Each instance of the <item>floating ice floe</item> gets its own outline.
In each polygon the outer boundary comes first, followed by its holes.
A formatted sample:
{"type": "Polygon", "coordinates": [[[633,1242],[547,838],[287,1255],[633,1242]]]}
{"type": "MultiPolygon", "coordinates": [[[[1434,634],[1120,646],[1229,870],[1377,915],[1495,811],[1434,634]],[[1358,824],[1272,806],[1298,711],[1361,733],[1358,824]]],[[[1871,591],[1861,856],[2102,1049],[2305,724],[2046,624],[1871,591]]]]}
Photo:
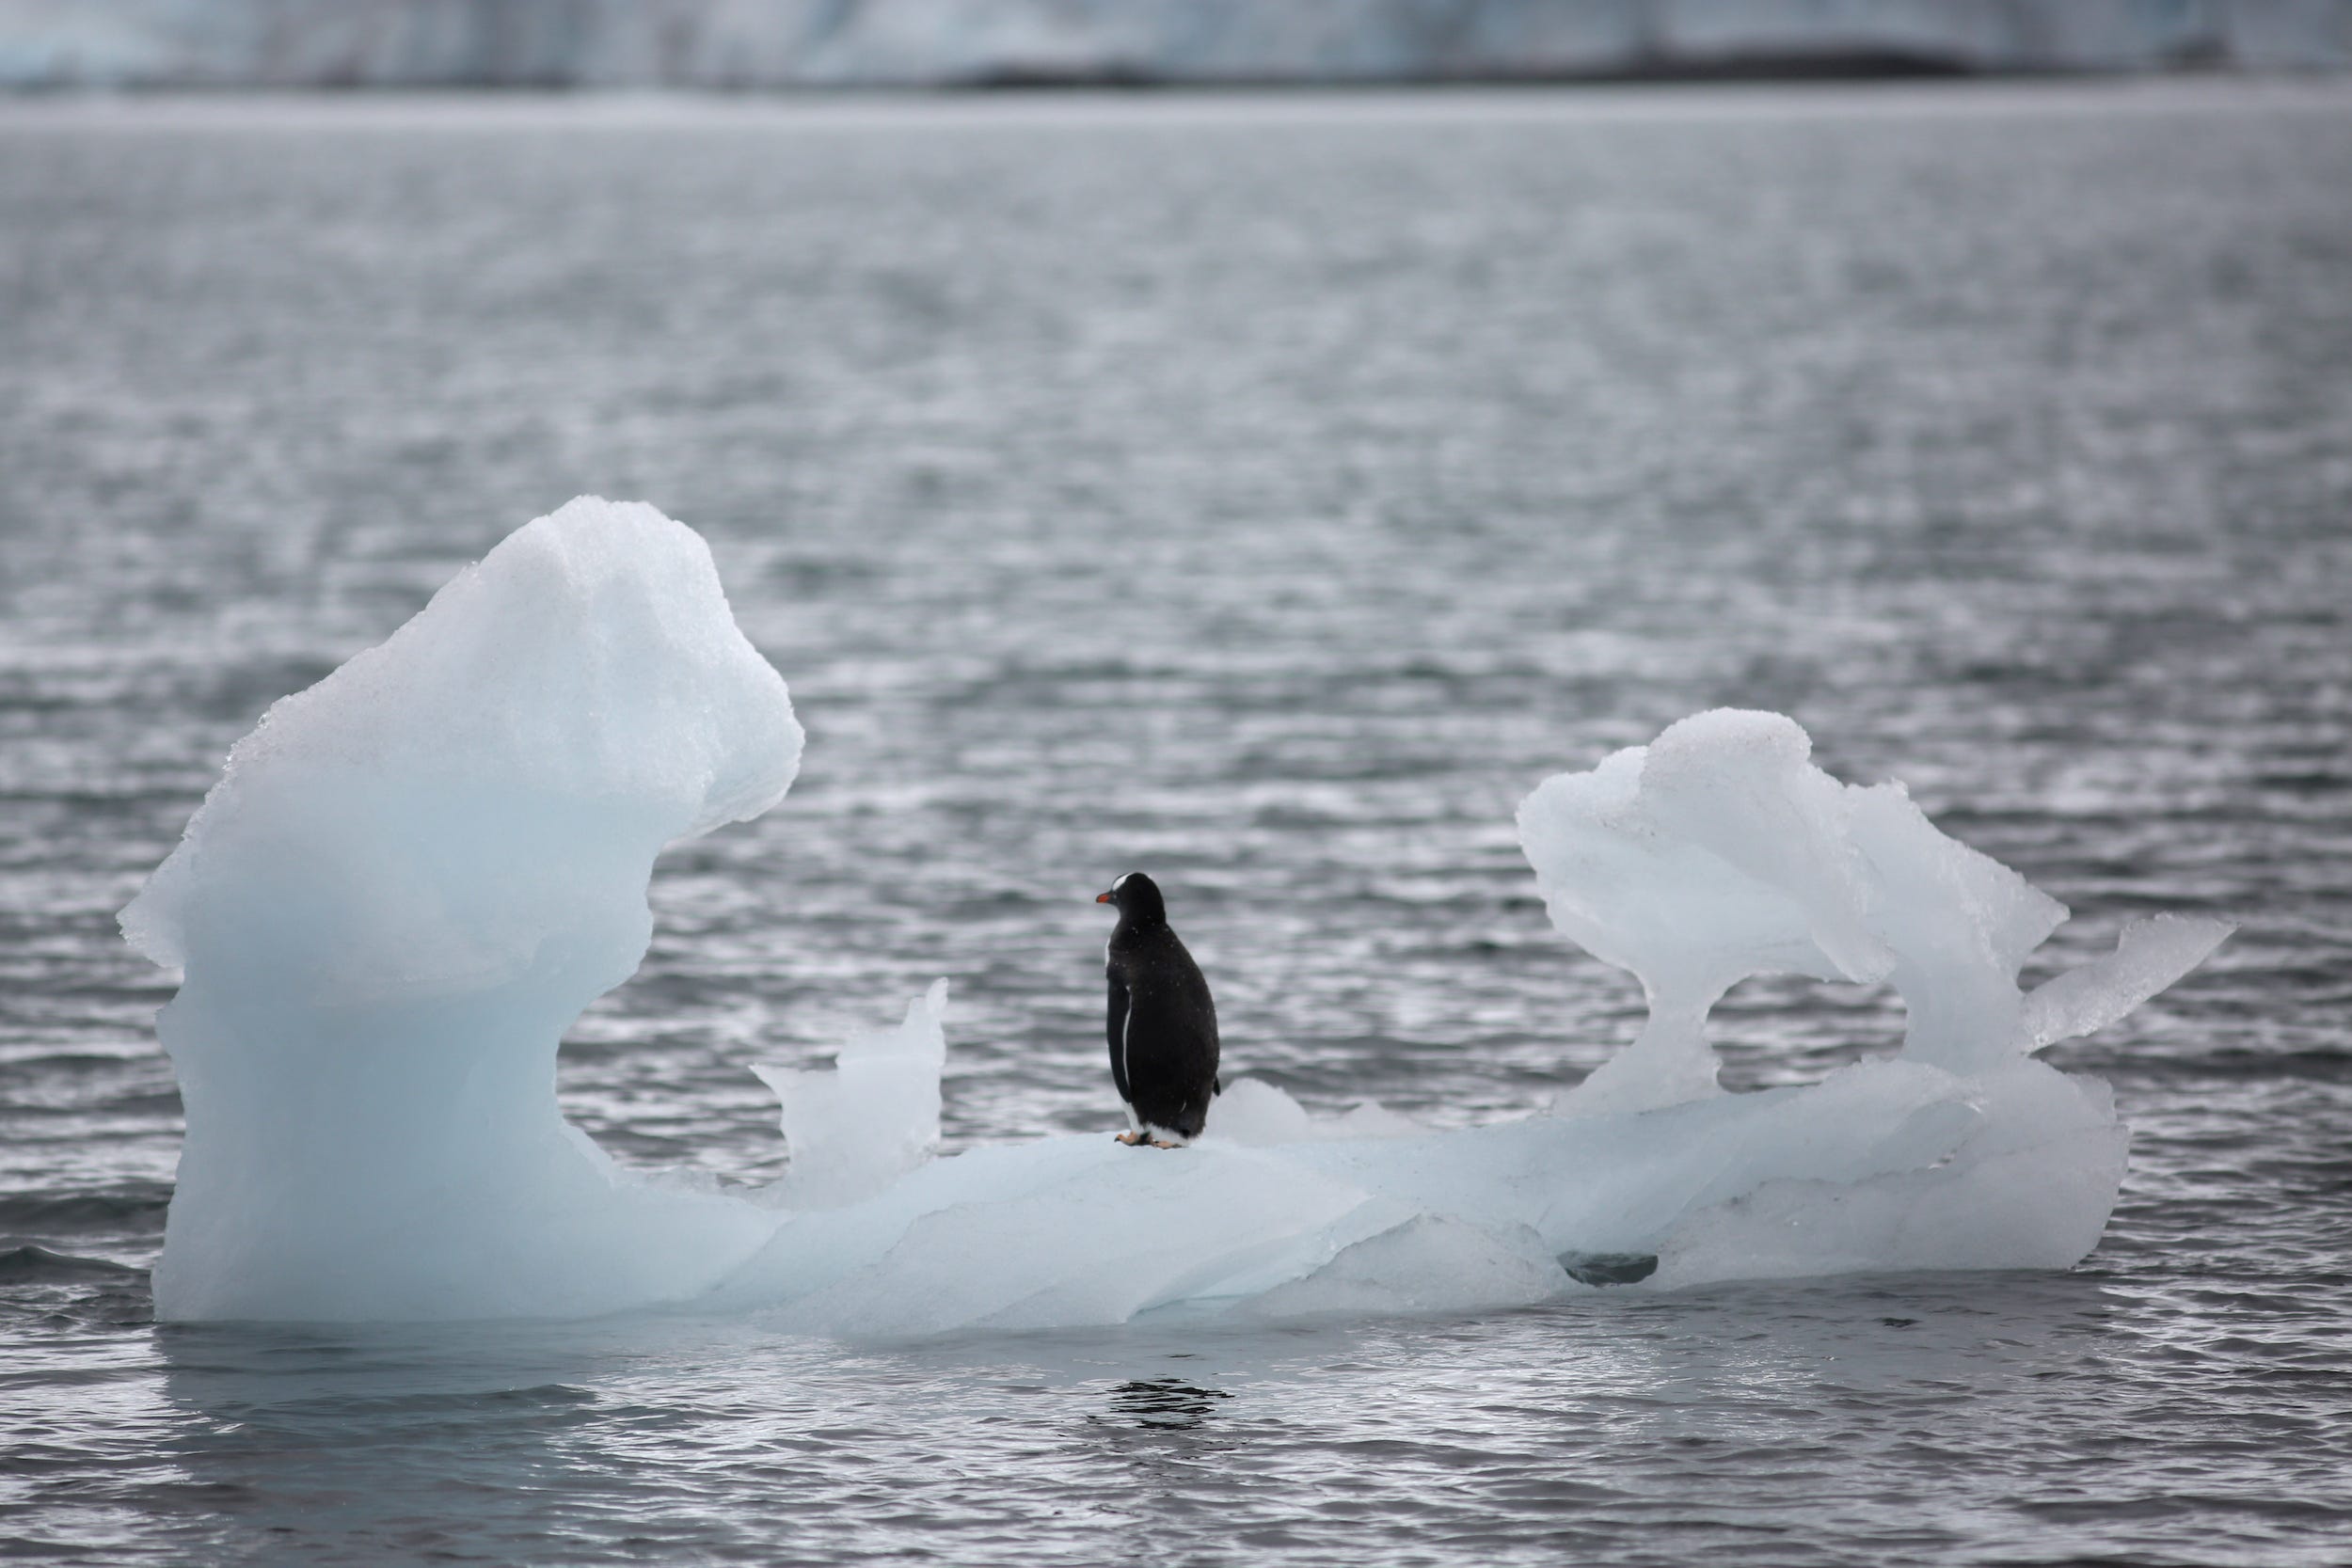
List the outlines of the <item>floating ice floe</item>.
{"type": "Polygon", "coordinates": [[[2104,1085],[2035,1061],[2035,1049],[2108,1023],[2198,963],[2228,931],[2219,922],[2163,917],[2129,927],[2117,953],[2020,995],[2016,971],[2066,912],[2010,870],[1941,834],[1895,785],[1846,786],[1813,767],[1804,733],[1782,716],[1718,710],[1535,790],[1519,810],[1521,836],[1555,925],[1593,953],[1639,975],[1652,1009],[1639,1038],[1542,1115],[1440,1133],[1373,1107],[1319,1119],[1264,1083],[1232,1084],[1191,1151],[1140,1157],[1103,1136],[1057,1137],[937,1157],[945,982],[820,1072],[757,1069],[779,1095],[791,1174],[752,1198],[623,1168],[559,1115],[554,1087],[559,1037],[586,1005],[633,974],[651,935],[646,886],[662,846],[765,811],[791,784],[803,744],[783,681],[739,633],[703,541],[649,507],[582,499],[517,531],[381,645],[269,710],[122,921],[132,942],[185,978],[158,1025],[183,1087],[188,1128],[154,1293],[165,1319],[425,1319],[583,1315],[656,1307],[762,1313],[796,1331],[873,1335],[1112,1323],[1152,1312],[1252,1317],[1497,1308],[1593,1288],[1892,1269],[2069,1267],[2094,1247],[2122,1181],[2127,1136],[2104,1085]],[[1903,1049],[1801,1087],[1722,1094],[1705,1028],[1709,1006],[1741,978],[1774,972],[1892,984],[1910,1011],[1903,1049]]]}

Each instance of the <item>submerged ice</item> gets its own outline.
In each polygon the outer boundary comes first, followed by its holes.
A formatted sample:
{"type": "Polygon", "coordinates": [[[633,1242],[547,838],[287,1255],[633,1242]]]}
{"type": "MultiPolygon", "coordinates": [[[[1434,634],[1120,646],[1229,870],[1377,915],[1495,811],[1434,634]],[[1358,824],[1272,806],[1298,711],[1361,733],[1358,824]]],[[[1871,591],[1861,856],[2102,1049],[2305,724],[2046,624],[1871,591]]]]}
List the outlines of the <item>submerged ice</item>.
{"type": "Polygon", "coordinates": [[[2122,1180],[2127,1134],[2104,1086],[2036,1061],[2041,1046],[2107,1024],[2197,964],[2227,932],[2219,923],[2164,916],[2128,927],[2116,952],[2021,994],[2016,972],[2067,912],[2011,871],[1940,833],[1898,785],[1849,786],[1814,767],[1804,731],[1783,716],[1718,710],[1536,789],[1519,808],[1519,833],[1555,926],[1641,981],[1651,1011],[1637,1038],[1543,1114],[1437,1132],[1374,1106],[1319,1118],[1263,1082],[1231,1084],[1193,1149],[1141,1157],[1103,1136],[1057,1137],[937,1157],[946,982],[818,1071],[754,1069],[778,1093],[790,1173],[767,1192],[731,1196],[619,1166],[559,1115],[557,1042],[586,1005],[633,974],[651,934],[645,890],[662,846],[765,811],[791,784],[803,741],[782,680],[739,635],[702,540],[648,507],[583,499],[516,531],[385,642],[273,708],[236,749],[181,844],[122,916],[130,940],[185,979],[158,1022],[186,1101],[187,1134],[154,1291],[166,1319],[572,1316],[654,1306],[764,1313],[796,1330],[891,1334],[1110,1323],[1152,1311],[1243,1317],[1495,1308],[1635,1278],[1643,1288],[1877,1269],[2069,1267],[2095,1245],[2122,1180]],[[1902,1048],[1800,1087],[1723,1094],[1706,1031],[1709,1008],[1732,985],[1759,973],[1890,984],[1909,1014],[1902,1048]]]}

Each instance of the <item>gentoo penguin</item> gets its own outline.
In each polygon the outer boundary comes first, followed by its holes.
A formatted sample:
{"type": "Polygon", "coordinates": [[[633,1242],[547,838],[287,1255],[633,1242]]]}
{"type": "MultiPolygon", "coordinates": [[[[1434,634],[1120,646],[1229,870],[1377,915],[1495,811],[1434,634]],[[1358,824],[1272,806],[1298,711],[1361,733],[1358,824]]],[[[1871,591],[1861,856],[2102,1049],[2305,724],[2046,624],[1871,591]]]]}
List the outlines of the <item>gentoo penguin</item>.
{"type": "Polygon", "coordinates": [[[1107,1037],[1114,1084],[1130,1115],[1131,1130],[1119,1140],[1131,1146],[1179,1147],[1202,1132],[1211,1098],[1218,1092],[1219,1041],[1214,1004],[1206,980],[1168,922],[1161,892],[1148,876],[1136,871],[1123,876],[1095,900],[1116,906],[1120,918],[1106,947],[1108,991],[1107,1037]]]}

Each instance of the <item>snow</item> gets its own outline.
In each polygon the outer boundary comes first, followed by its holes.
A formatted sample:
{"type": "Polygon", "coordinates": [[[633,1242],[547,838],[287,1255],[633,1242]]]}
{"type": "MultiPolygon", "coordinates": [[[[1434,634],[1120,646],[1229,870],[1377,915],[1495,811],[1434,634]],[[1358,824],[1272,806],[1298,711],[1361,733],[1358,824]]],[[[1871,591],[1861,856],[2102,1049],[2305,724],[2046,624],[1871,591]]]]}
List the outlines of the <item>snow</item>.
{"type": "Polygon", "coordinates": [[[154,1289],[166,1320],[564,1317],[647,1307],[756,1314],[785,1330],[852,1337],[1099,1325],[1161,1313],[1239,1320],[1504,1308],[1582,1291],[1885,1269],[2069,1267],[2094,1247],[2122,1180],[2128,1136],[2104,1086],[2033,1059],[2039,1046],[2106,1024],[2199,962],[2228,929],[2169,916],[2128,927],[2117,951],[2020,996],[2016,970],[2067,912],[2011,871],[1940,833],[1896,784],[1843,784],[1814,767],[1804,732],[1783,716],[1718,710],[1536,789],[1519,809],[1521,837],[1553,921],[1569,939],[1639,976],[1652,1006],[1641,1035],[1546,1114],[1438,1132],[1372,1104],[1320,1117],[1263,1080],[1230,1084],[1200,1141],[1182,1153],[1122,1148],[1105,1135],[1055,1137],[938,1157],[946,983],[818,1071],[753,1068],[778,1094],[790,1173],[749,1196],[618,1165],[560,1117],[553,1089],[557,1040],[582,1007],[633,973],[651,934],[645,888],[663,845],[767,809],[791,784],[803,741],[783,681],[740,636],[700,538],[647,507],[583,499],[518,531],[384,643],[269,710],[122,922],[135,944],[185,979],[158,1022],[187,1102],[187,1136],[154,1289]],[[1705,1030],[1710,1006],[1740,978],[1773,972],[1892,984],[1911,1012],[1903,1046],[1801,1086],[1723,1094],[1705,1030]]]}

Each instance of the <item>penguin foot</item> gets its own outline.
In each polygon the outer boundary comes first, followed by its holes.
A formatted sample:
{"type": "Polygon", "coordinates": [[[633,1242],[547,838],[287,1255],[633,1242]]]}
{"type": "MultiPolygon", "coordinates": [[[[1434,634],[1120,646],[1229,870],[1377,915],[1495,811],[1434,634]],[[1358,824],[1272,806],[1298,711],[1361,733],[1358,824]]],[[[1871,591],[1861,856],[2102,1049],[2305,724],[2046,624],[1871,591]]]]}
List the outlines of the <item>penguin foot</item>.
{"type": "Polygon", "coordinates": [[[1188,1146],[1183,1142],[1166,1140],[1154,1137],[1149,1140],[1150,1147],[1166,1149],[1178,1149],[1188,1146]]]}
{"type": "Polygon", "coordinates": [[[1141,1147],[1146,1141],[1146,1135],[1140,1132],[1130,1132],[1116,1135],[1115,1141],[1127,1147],[1141,1147]]]}

